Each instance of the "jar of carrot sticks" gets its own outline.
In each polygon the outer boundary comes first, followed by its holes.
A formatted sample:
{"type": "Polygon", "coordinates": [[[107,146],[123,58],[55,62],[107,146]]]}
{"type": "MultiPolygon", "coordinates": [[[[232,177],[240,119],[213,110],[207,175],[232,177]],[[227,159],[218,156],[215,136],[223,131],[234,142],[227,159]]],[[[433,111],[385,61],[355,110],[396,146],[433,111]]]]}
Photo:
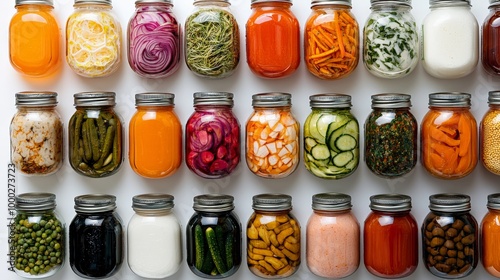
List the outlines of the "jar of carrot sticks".
{"type": "Polygon", "coordinates": [[[273,93],[266,93],[256,94],[252,96],[252,104],[254,111],[246,125],[246,161],[249,168],[253,173],[259,176],[269,178],[282,178],[291,174],[296,168],[299,162],[299,123],[294,117],[291,112],[291,94],[285,93],[271,92],[273,93]]]}
{"type": "Polygon", "coordinates": [[[300,63],[300,31],[299,22],[291,10],[292,0],[251,0],[252,13],[246,24],[246,35],[247,61],[250,68],[255,75],[265,78],[280,78],[288,76],[295,72],[300,63]]]}
{"type": "Polygon", "coordinates": [[[129,161],[132,168],[137,174],[147,178],[163,178],[173,174],[180,166],[182,159],[182,126],[174,110],[174,95],[169,93],[140,93],[135,95],[135,99],[137,110],[130,121],[129,128],[129,161]]]}
{"type": "Polygon", "coordinates": [[[312,0],[311,6],[312,12],[307,21],[305,29],[305,59],[308,70],[318,78],[331,80],[343,78],[350,74],[357,66],[359,58],[359,29],[358,24],[354,16],[351,12],[351,0],[312,0]]]}
{"type": "Polygon", "coordinates": [[[500,225],[498,222],[500,218],[500,193],[488,195],[488,200],[487,205],[488,211],[483,218],[481,224],[481,262],[488,273],[498,278],[500,277],[500,252],[498,249],[498,240],[500,240],[500,225]]]}
{"type": "Polygon", "coordinates": [[[473,171],[477,162],[477,124],[475,118],[469,111],[471,104],[470,99],[472,95],[465,93],[434,93],[429,95],[429,111],[422,120],[421,131],[421,148],[422,164],[429,173],[439,178],[446,179],[456,179],[464,177],[473,171]]]}
{"type": "Polygon", "coordinates": [[[500,91],[490,91],[488,99],[490,108],[483,117],[480,127],[480,145],[481,159],[482,163],[487,170],[497,175],[500,175],[500,104],[500,91]]]}

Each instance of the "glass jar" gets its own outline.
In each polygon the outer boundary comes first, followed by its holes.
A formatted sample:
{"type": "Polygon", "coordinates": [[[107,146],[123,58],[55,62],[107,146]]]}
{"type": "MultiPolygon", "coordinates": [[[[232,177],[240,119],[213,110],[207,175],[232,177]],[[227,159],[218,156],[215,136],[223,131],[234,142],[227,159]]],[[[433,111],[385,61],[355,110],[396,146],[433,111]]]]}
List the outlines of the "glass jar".
{"type": "Polygon", "coordinates": [[[311,0],[311,7],[312,11],[306,23],[304,35],[305,62],[310,73],[317,77],[322,79],[333,80],[342,78],[347,76],[355,69],[358,64],[359,58],[359,27],[354,15],[351,11],[352,7],[351,0],[311,0]]]}
{"type": "Polygon", "coordinates": [[[304,123],[304,162],[306,169],[316,176],[325,179],[339,179],[344,178],[350,175],[357,169],[359,161],[359,125],[357,120],[351,113],[351,96],[340,94],[317,94],[309,97],[312,110],[304,123]]]}
{"type": "Polygon", "coordinates": [[[290,213],[292,209],[292,197],[284,194],[261,194],[253,196],[253,202],[252,206],[254,212],[249,219],[247,225],[247,263],[250,270],[253,274],[262,278],[267,279],[285,278],[290,276],[296,272],[299,267],[301,260],[301,244],[300,225],[294,215],[290,213]]]}
{"type": "Polygon", "coordinates": [[[485,270],[491,275],[500,278],[500,253],[497,245],[500,238],[500,193],[488,195],[488,201],[487,205],[488,211],[483,218],[481,224],[481,262],[485,270]]]}
{"type": "Polygon", "coordinates": [[[430,213],[426,216],[422,229],[423,260],[426,268],[434,275],[442,278],[455,279],[464,277],[470,275],[477,266],[479,258],[478,235],[478,225],[475,219],[470,213],[471,206],[469,196],[461,194],[436,194],[430,196],[430,213]]]}
{"type": "Polygon", "coordinates": [[[74,197],[76,214],[71,223],[69,229],[69,242],[70,264],[73,271],[80,277],[91,279],[100,279],[113,276],[120,269],[124,256],[123,248],[124,242],[124,236],[122,222],[119,216],[115,211],[116,207],[116,197],[111,195],[91,194],[74,197]]]}
{"type": "Polygon", "coordinates": [[[412,7],[412,0],[396,0],[392,1],[376,0],[371,0],[371,12],[364,26],[363,39],[363,59],[366,69],[372,74],[378,77],[391,79],[404,77],[408,75],[416,68],[419,58],[419,32],[416,24],[415,19],[411,13],[412,7]]]}
{"type": "Polygon", "coordinates": [[[161,279],[172,275],[177,272],[181,265],[182,261],[182,243],[180,223],[172,210],[174,206],[174,197],[166,194],[144,194],[134,196],[132,200],[135,213],[129,221],[127,233],[127,248],[128,264],[130,268],[136,275],[150,279],[161,279]]]}
{"type": "Polygon", "coordinates": [[[498,43],[500,40],[500,27],[497,23],[500,17],[500,0],[490,0],[489,13],[485,19],[482,26],[481,48],[482,48],[481,58],[483,67],[486,72],[492,75],[500,76],[500,59],[498,58],[498,54],[500,51],[500,44],[498,43]]]}
{"type": "Polygon", "coordinates": [[[307,265],[310,271],[318,276],[332,279],[337,279],[346,277],[354,273],[359,266],[360,260],[360,226],[358,221],[351,211],[351,198],[349,195],[337,193],[323,193],[312,196],[312,206],[313,212],[308,221],[306,235],[306,251],[307,265]]]}
{"type": "Polygon", "coordinates": [[[68,19],[66,27],[66,60],[71,69],[77,74],[84,77],[102,77],[110,75],[117,70],[121,59],[121,28],[120,23],[116,17],[112,14],[112,0],[75,0],[74,5],[74,12],[68,19]]]}
{"type": "Polygon", "coordinates": [[[59,170],[62,165],[63,157],[63,126],[61,118],[59,114],[55,109],[57,102],[57,93],[53,92],[36,92],[28,91],[16,93],[16,100],[17,112],[13,117],[10,124],[10,142],[11,150],[10,157],[12,162],[20,173],[27,176],[40,175],[49,175],[54,173],[59,170]]]}
{"type": "Polygon", "coordinates": [[[500,91],[490,91],[488,96],[489,110],[485,114],[480,125],[480,154],[482,163],[485,168],[493,174],[500,175],[500,139],[497,135],[500,130],[500,91]]]}
{"type": "Polygon", "coordinates": [[[138,0],[135,2],[136,10],[129,22],[128,27],[128,61],[132,70],[140,76],[146,78],[162,78],[167,77],[174,73],[179,67],[180,63],[181,41],[181,33],[180,26],[172,10],[172,0],[138,0]]]}
{"type": "Polygon", "coordinates": [[[186,20],[185,25],[185,60],[188,67],[193,73],[199,76],[207,78],[222,78],[230,76],[234,71],[239,63],[240,51],[240,37],[238,23],[229,8],[230,4],[229,0],[194,0],[195,10],[186,20]]]}
{"type": "Polygon", "coordinates": [[[56,210],[56,195],[49,193],[25,193],[16,196],[16,214],[14,218],[14,224],[10,228],[10,235],[12,243],[9,243],[10,249],[10,255],[14,257],[14,270],[17,275],[26,278],[43,278],[52,276],[58,272],[65,262],[65,222],[56,210]]]}
{"type": "Polygon", "coordinates": [[[406,94],[378,94],[372,96],[372,111],[365,123],[365,160],[368,167],[374,174],[384,178],[393,178],[402,176],[410,172],[415,166],[417,162],[417,136],[418,126],[415,118],[409,109],[411,106],[411,96],[406,94]]]}
{"type": "Polygon", "coordinates": [[[365,220],[364,225],[364,262],[367,269],[370,273],[378,277],[387,278],[401,278],[411,275],[417,267],[418,263],[418,226],[416,220],[410,212],[411,208],[411,197],[399,194],[382,194],[370,196],[370,208],[372,211],[365,220]]]}
{"type": "Polygon", "coordinates": [[[43,77],[52,74],[58,70],[60,66],[60,58],[61,36],[58,24],[53,13],[53,0],[16,0],[16,6],[17,11],[10,21],[9,32],[9,44],[10,60],[11,64],[15,70],[24,75],[32,77],[43,77]]]}
{"type": "Polygon", "coordinates": [[[123,136],[121,120],[114,110],[115,102],[115,92],[83,92],[74,94],[74,99],[76,110],[70,120],[68,129],[69,141],[69,155],[71,167],[78,173],[82,175],[95,178],[108,176],[116,173],[121,165],[123,158],[122,154],[123,136]]]}
{"type": "Polygon", "coordinates": [[[182,127],[179,119],[174,110],[174,94],[166,93],[141,93],[135,95],[136,111],[132,117],[129,124],[129,161],[132,168],[137,174],[147,178],[164,178],[169,176],[176,172],[180,166],[182,161],[182,127]]]}
{"type": "Polygon", "coordinates": [[[230,276],[237,272],[241,263],[242,247],[242,233],[241,224],[237,215],[233,212],[234,206],[234,198],[229,195],[199,195],[194,198],[193,208],[195,212],[189,221],[186,229],[187,249],[187,263],[192,272],[200,277],[211,279],[225,278],[230,276]]]}
{"type": "Polygon", "coordinates": [[[421,148],[422,164],[429,173],[434,176],[443,179],[458,179],[464,177],[472,172],[476,165],[477,161],[477,125],[474,117],[469,110],[471,103],[470,101],[471,95],[466,93],[434,93],[429,95],[429,110],[422,120],[421,129],[421,148]]]}
{"type": "Polygon", "coordinates": [[[252,97],[252,104],[254,111],[247,122],[246,127],[246,161],[249,168],[256,175],[267,178],[283,178],[294,172],[299,163],[299,124],[291,112],[291,95],[287,93],[273,92],[269,93],[254,94],[252,97]]]}
{"type": "Polygon", "coordinates": [[[423,22],[422,33],[422,64],[426,72],[433,77],[443,79],[454,79],[466,76],[474,71],[477,65],[479,56],[479,27],[476,19],[471,10],[470,0],[449,0],[445,1],[437,0],[429,0],[431,12],[425,18],[423,22]]]}
{"type": "Polygon", "coordinates": [[[264,78],[280,78],[288,76],[295,72],[300,63],[300,27],[297,19],[291,10],[292,0],[252,0],[251,3],[252,12],[246,24],[246,52],[248,65],[253,73],[258,76],[264,78]]]}
{"type": "Polygon", "coordinates": [[[240,161],[240,126],[238,120],[231,110],[234,104],[233,99],[233,94],[224,92],[197,92],[193,94],[195,112],[191,115],[186,124],[185,148],[186,150],[186,163],[189,169],[203,178],[216,179],[225,177],[232,173],[240,161]]]}

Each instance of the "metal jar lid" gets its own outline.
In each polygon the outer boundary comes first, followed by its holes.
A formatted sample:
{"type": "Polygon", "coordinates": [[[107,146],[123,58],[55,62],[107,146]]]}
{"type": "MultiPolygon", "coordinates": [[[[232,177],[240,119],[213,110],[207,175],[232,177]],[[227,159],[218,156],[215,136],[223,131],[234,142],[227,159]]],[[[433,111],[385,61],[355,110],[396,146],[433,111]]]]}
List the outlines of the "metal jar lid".
{"type": "Polygon", "coordinates": [[[411,95],[406,94],[394,93],[384,93],[371,96],[372,102],[372,108],[388,109],[407,108],[411,107],[411,95]]]}
{"type": "Polygon", "coordinates": [[[89,194],[87,195],[83,195],[75,197],[74,200],[75,204],[74,209],[79,213],[99,213],[112,211],[116,209],[116,197],[112,195],[100,194],[89,194]]]}
{"type": "Polygon", "coordinates": [[[345,5],[351,7],[352,5],[352,0],[312,0],[311,3],[311,7],[322,5],[345,5]]]}
{"type": "Polygon", "coordinates": [[[429,106],[446,107],[471,107],[471,95],[467,93],[449,92],[444,92],[442,93],[435,93],[429,94],[429,106]]]}
{"type": "Polygon", "coordinates": [[[95,4],[108,5],[112,5],[112,0],[75,0],[74,3],[75,5],[80,4],[95,4]]]}
{"type": "Polygon", "coordinates": [[[369,207],[373,210],[377,211],[392,212],[400,212],[407,211],[411,210],[412,205],[411,202],[411,197],[406,195],[398,194],[381,194],[379,195],[375,195],[370,197],[370,202],[371,202],[369,207]]]}
{"type": "Polygon", "coordinates": [[[488,195],[487,200],[487,208],[495,210],[500,210],[500,193],[494,193],[496,194],[492,194],[488,195]]]}
{"type": "Polygon", "coordinates": [[[309,96],[310,104],[310,108],[348,108],[352,107],[351,100],[351,96],[349,95],[334,93],[327,93],[323,94],[318,94],[309,96]]]}
{"type": "Polygon", "coordinates": [[[292,3],[292,0],[251,0],[251,4],[261,3],[270,2],[277,2],[292,3]]]}
{"type": "Polygon", "coordinates": [[[30,193],[26,193],[20,194],[16,196],[16,206],[15,206],[17,210],[28,211],[52,210],[56,208],[56,195],[51,193],[34,192],[30,193]]]}
{"type": "Polygon", "coordinates": [[[143,194],[134,196],[132,199],[133,202],[132,207],[135,210],[171,210],[174,206],[174,196],[167,194],[161,194],[143,194]]]}
{"type": "Polygon", "coordinates": [[[429,0],[430,7],[432,8],[444,6],[456,6],[460,5],[460,6],[464,5],[471,6],[470,1],[471,0],[429,0]]]}
{"type": "Polygon", "coordinates": [[[500,0],[489,0],[490,5],[489,6],[488,8],[490,8],[500,5],[500,0]]]}
{"type": "Polygon", "coordinates": [[[21,107],[36,107],[53,106],[57,105],[57,93],[48,91],[24,91],[15,94],[16,101],[15,105],[21,107]]]}
{"type": "Polygon", "coordinates": [[[255,107],[276,107],[291,106],[291,94],[287,93],[275,92],[271,92],[267,93],[261,93],[252,95],[252,106],[255,107]]]}
{"type": "Polygon", "coordinates": [[[24,5],[30,5],[28,4],[37,5],[48,5],[54,7],[53,0],[16,0],[15,2],[15,6],[24,5]]]}
{"type": "Polygon", "coordinates": [[[168,4],[172,4],[172,0],[136,0],[135,3],[135,5],[139,4],[148,3],[153,3],[168,4]]]}
{"type": "Polygon", "coordinates": [[[115,103],[115,98],[116,94],[113,92],[83,92],[74,94],[74,106],[84,107],[105,106],[115,106],[116,102],[115,103]]]}
{"type": "Polygon", "coordinates": [[[215,213],[231,211],[234,209],[234,197],[230,195],[208,194],[203,195],[199,195],[193,198],[193,208],[195,211],[206,212],[215,212],[215,213]]]}
{"type": "Polygon", "coordinates": [[[488,103],[491,105],[500,105],[500,90],[495,90],[497,91],[489,91],[488,96],[488,103]]]}
{"type": "Polygon", "coordinates": [[[194,102],[194,106],[203,105],[207,105],[218,106],[223,105],[233,107],[234,103],[233,98],[234,98],[234,94],[233,93],[225,92],[196,92],[193,94],[194,102]]]}
{"type": "Polygon", "coordinates": [[[454,194],[445,193],[432,195],[429,198],[430,201],[429,208],[432,211],[445,212],[457,212],[470,211],[471,209],[470,197],[468,195],[460,194],[454,194]]]}
{"type": "Polygon", "coordinates": [[[410,6],[410,8],[412,4],[412,0],[370,0],[372,6],[379,5],[399,5],[410,6]]]}
{"type": "Polygon", "coordinates": [[[147,93],[140,93],[135,95],[135,102],[136,106],[171,106],[175,105],[174,102],[175,95],[171,93],[161,93],[149,92],[147,93]]]}
{"type": "Polygon", "coordinates": [[[254,210],[267,211],[283,211],[292,209],[292,197],[288,195],[284,194],[262,194],[253,196],[253,202],[252,207],[254,210]]]}
{"type": "Polygon", "coordinates": [[[226,3],[230,3],[229,0],[194,0],[194,4],[206,2],[209,3],[211,2],[216,3],[221,3],[219,2],[226,3]]]}
{"type": "Polygon", "coordinates": [[[352,209],[351,200],[351,196],[346,194],[338,193],[322,193],[313,195],[312,200],[312,210],[329,211],[343,211],[352,209]]]}

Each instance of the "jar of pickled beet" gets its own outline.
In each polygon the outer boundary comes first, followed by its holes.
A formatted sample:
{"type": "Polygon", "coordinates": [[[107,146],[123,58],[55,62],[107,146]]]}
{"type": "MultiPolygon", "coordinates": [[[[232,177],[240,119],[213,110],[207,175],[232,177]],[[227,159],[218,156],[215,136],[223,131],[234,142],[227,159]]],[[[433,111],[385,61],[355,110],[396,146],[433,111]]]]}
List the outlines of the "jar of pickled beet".
{"type": "Polygon", "coordinates": [[[429,110],[422,120],[421,129],[421,151],[422,163],[426,170],[432,175],[438,178],[445,179],[458,179],[464,177],[472,172],[476,165],[478,159],[477,142],[477,124],[473,114],[469,111],[471,104],[471,95],[466,93],[434,93],[429,95],[429,110]]]}
{"type": "Polygon", "coordinates": [[[146,78],[162,78],[167,77],[174,73],[179,67],[180,63],[181,43],[181,33],[180,26],[172,10],[172,0],[138,0],[135,2],[136,10],[128,24],[128,61],[132,70],[140,76],[146,78]]]}
{"type": "Polygon", "coordinates": [[[489,13],[485,19],[482,26],[481,49],[482,49],[481,56],[482,66],[486,72],[492,75],[500,75],[500,61],[498,58],[498,54],[500,51],[500,44],[497,43],[500,39],[500,26],[496,23],[500,18],[500,0],[490,0],[489,13]]]}
{"type": "Polygon", "coordinates": [[[16,0],[16,14],[11,18],[9,29],[9,51],[11,64],[15,70],[24,75],[31,77],[43,77],[52,74],[58,70],[60,66],[60,60],[61,36],[59,26],[52,11],[54,7],[53,0],[16,0]]]}
{"type": "Polygon", "coordinates": [[[57,103],[57,93],[53,92],[20,92],[16,94],[16,100],[17,112],[13,117],[10,124],[10,158],[15,167],[21,174],[29,176],[45,175],[49,175],[58,171],[62,165],[63,159],[63,125],[60,114],[55,110],[57,103]]]}
{"type": "Polygon", "coordinates": [[[454,279],[462,278],[471,274],[477,266],[479,258],[479,249],[478,242],[479,232],[478,225],[474,217],[470,213],[471,207],[469,195],[457,194],[436,194],[430,196],[430,213],[426,216],[421,230],[423,259],[426,268],[435,276],[443,278],[454,279]]]}
{"type": "Polygon", "coordinates": [[[483,218],[481,224],[481,238],[480,242],[481,250],[481,262],[484,268],[489,274],[498,278],[500,277],[500,253],[497,249],[497,244],[500,239],[500,193],[496,193],[488,195],[488,200],[487,205],[488,211],[483,218]]]}
{"type": "Polygon", "coordinates": [[[418,127],[416,119],[410,111],[411,103],[411,96],[406,94],[378,94],[372,96],[372,111],[365,123],[365,160],[368,167],[374,174],[384,178],[393,178],[405,175],[411,171],[415,166],[417,162],[417,135],[418,127]]]}
{"type": "Polygon", "coordinates": [[[247,61],[250,68],[255,75],[264,78],[280,78],[288,76],[295,72],[300,63],[300,27],[297,19],[291,10],[292,0],[251,0],[252,13],[246,24],[246,47],[247,61]]]}
{"type": "Polygon", "coordinates": [[[339,179],[344,178],[352,174],[357,168],[359,161],[359,125],[357,120],[351,113],[351,96],[340,94],[317,94],[309,97],[312,111],[304,123],[304,162],[306,169],[316,176],[325,179],[339,179]]]}
{"type": "Polygon", "coordinates": [[[225,92],[198,92],[193,94],[195,112],[191,115],[186,124],[185,146],[186,152],[186,164],[190,170],[201,177],[211,179],[217,179],[230,175],[240,162],[240,126],[238,120],[231,110],[234,104],[233,99],[233,94],[225,92]]]}
{"type": "Polygon", "coordinates": [[[123,160],[123,133],[121,120],[114,110],[115,102],[115,92],[81,92],[74,95],[74,103],[76,110],[69,122],[68,131],[69,158],[71,167],[79,174],[89,177],[96,178],[110,176],[118,171],[123,160]]]}
{"type": "Polygon", "coordinates": [[[357,67],[359,59],[359,27],[356,19],[351,11],[352,7],[351,0],[311,0],[311,7],[312,11],[306,23],[304,34],[304,48],[306,65],[310,73],[317,77],[322,79],[333,80],[347,77],[357,67]]]}
{"type": "Polygon", "coordinates": [[[359,266],[360,260],[360,226],[358,221],[351,211],[351,198],[349,195],[337,193],[323,193],[312,196],[312,206],[313,212],[308,221],[306,235],[306,251],[307,265],[310,271],[316,275],[324,278],[337,279],[346,277],[354,273],[359,266]]]}
{"type": "Polygon", "coordinates": [[[376,0],[371,0],[371,12],[364,26],[363,39],[363,61],[366,68],[370,73],[378,77],[391,79],[404,77],[408,75],[416,68],[419,58],[419,32],[416,24],[415,19],[411,13],[412,7],[412,0],[396,0],[392,1],[376,0]]]}
{"type": "Polygon", "coordinates": [[[256,94],[252,96],[252,104],[254,111],[247,122],[246,127],[246,161],[249,169],[255,174],[261,177],[270,178],[283,178],[294,172],[299,163],[299,124],[291,112],[291,95],[287,93],[272,92],[266,93],[256,94]]]}
{"type": "Polygon", "coordinates": [[[94,279],[101,279],[110,277],[116,274],[120,269],[124,259],[124,233],[123,224],[120,217],[116,212],[116,198],[112,195],[91,194],[74,197],[76,214],[71,223],[69,229],[69,244],[70,264],[74,273],[83,278],[94,279]]]}
{"type": "Polygon", "coordinates": [[[234,198],[229,195],[199,195],[194,198],[193,208],[195,211],[188,223],[186,230],[187,254],[187,263],[192,272],[198,276],[209,279],[216,279],[225,278],[235,274],[241,265],[242,247],[242,231],[241,224],[237,216],[234,212],[234,198]]]}
{"type": "Polygon", "coordinates": [[[239,62],[240,54],[240,37],[238,24],[230,9],[230,4],[229,0],[194,0],[195,9],[187,18],[185,24],[185,61],[187,66],[195,75],[207,78],[223,78],[232,75],[239,62]]]}
{"type": "Polygon", "coordinates": [[[481,161],[484,167],[493,174],[500,175],[500,138],[498,135],[500,131],[500,91],[490,91],[488,99],[489,109],[484,116],[480,125],[480,155],[481,161]]]}
{"type": "Polygon", "coordinates": [[[75,0],[74,5],[74,11],[68,19],[66,27],[66,60],[71,69],[78,75],[91,78],[96,77],[104,77],[113,73],[117,70],[121,60],[121,28],[120,23],[112,12],[112,0],[75,0]]]}
{"type": "Polygon", "coordinates": [[[416,220],[410,212],[411,208],[411,197],[399,194],[381,194],[370,197],[370,207],[372,211],[365,220],[364,227],[364,262],[367,269],[370,273],[378,277],[387,278],[400,278],[408,276],[414,272],[418,264],[418,226],[416,220]]]}
{"type": "Polygon", "coordinates": [[[471,10],[470,0],[429,0],[430,8],[430,12],[425,18],[422,24],[422,63],[423,67],[428,74],[436,78],[445,79],[457,79],[468,75],[476,69],[479,57],[479,28],[477,20],[471,10]]]}
{"type": "Polygon", "coordinates": [[[136,106],[137,110],[130,120],[129,127],[129,161],[132,168],[137,174],[147,178],[164,178],[169,176],[176,172],[180,166],[182,161],[182,126],[174,110],[174,95],[169,93],[141,93],[135,95],[136,106]]]}
{"type": "Polygon", "coordinates": [[[292,208],[292,197],[284,194],[262,194],[253,196],[253,202],[252,206],[254,212],[249,219],[247,225],[247,263],[250,270],[254,275],[266,279],[278,279],[288,277],[292,275],[298,270],[301,260],[301,244],[300,225],[297,220],[291,212],[292,208]]]}

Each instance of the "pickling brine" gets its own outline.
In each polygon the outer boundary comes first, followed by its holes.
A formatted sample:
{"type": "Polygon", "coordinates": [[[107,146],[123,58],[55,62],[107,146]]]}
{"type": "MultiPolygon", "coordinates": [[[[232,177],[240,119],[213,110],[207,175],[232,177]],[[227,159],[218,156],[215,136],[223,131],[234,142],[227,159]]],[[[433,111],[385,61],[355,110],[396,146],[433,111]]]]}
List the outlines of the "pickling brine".
{"type": "Polygon", "coordinates": [[[498,22],[500,18],[500,0],[490,0],[489,13],[485,19],[482,26],[482,34],[481,49],[482,47],[481,58],[483,67],[487,73],[494,75],[500,75],[500,55],[499,57],[500,49],[500,26],[498,22]]]}

